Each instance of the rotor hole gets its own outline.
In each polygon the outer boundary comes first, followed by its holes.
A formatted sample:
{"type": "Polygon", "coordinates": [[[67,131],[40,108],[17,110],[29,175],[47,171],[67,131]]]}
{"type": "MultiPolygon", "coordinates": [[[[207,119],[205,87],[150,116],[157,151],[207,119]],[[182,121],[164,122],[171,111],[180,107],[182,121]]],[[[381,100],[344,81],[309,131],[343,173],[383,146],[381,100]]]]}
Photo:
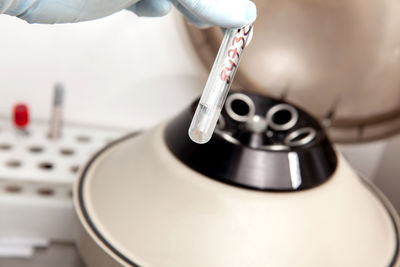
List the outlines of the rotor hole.
{"type": "Polygon", "coordinates": [[[307,132],[305,132],[300,134],[294,138],[289,141],[293,142],[298,142],[303,140],[309,136],[311,134],[307,132]]]}
{"type": "Polygon", "coordinates": [[[316,130],[312,128],[307,127],[305,128],[297,129],[288,135],[285,140],[285,144],[291,146],[301,146],[306,145],[313,141],[316,138],[317,134],[316,130]]]}
{"type": "Polygon", "coordinates": [[[240,116],[245,116],[249,114],[250,110],[249,105],[244,101],[240,99],[236,99],[232,101],[231,106],[233,112],[240,116]]]}
{"type": "Polygon", "coordinates": [[[278,110],[272,117],[272,121],[276,124],[280,125],[284,125],[290,121],[291,121],[292,117],[292,113],[290,111],[286,110],[278,110]]]}

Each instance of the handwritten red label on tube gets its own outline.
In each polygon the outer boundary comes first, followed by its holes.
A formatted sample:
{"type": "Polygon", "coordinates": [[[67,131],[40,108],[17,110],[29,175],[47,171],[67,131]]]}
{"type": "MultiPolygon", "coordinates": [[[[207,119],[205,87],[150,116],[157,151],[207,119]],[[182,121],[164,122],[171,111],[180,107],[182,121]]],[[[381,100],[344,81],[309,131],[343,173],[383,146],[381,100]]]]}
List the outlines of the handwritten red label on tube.
{"type": "Polygon", "coordinates": [[[234,73],[236,69],[242,53],[246,45],[250,33],[252,29],[251,24],[237,31],[230,45],[231,46],[227,51],[226,57],[227,59],[224,64],[220,73],[220,79],[228,84],[231,82],[231,78],[234,73]]]}

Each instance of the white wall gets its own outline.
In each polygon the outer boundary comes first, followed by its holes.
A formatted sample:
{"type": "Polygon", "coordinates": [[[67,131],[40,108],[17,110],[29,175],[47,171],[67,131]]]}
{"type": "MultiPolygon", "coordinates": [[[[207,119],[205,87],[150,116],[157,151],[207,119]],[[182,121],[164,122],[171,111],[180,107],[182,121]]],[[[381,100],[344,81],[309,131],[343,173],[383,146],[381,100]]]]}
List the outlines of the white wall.
{"type": "Polygon", "coordinates": [[[53,84],[57,81],[62,81],[67,89],[65,113],[67,121],[96,124],[128,128],[137,128],[148,127],[180,110],[201,93],[206,78],[206,74],[181,31],[181,18],[174,13],[162,18],[139,18],[129,11],[123,11],[108,17],[94,21],[73,24],[55,25],[31,25],[19,19],[5,15],[0,15],[0,114],[9,114],[12,106],[17,101],[26,101],[29,105],[34,118],[47,118],[49,114],[53,84]]]}

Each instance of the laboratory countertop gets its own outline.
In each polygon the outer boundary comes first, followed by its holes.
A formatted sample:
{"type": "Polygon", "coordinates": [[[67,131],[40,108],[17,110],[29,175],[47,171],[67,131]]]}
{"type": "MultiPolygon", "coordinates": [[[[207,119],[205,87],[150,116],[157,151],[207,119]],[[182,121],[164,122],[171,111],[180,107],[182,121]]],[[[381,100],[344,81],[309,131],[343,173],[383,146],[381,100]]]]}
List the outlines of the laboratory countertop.
{"type": "Polygon", "coordinates": [[[36,249],[34,256],[30,259],[18,259],[0,258],[0,266],[15,267],[86,267],[80,257],[76,248],[73,244],[67,243],[52,243],[49,247],[45,248],[36,249]]]}

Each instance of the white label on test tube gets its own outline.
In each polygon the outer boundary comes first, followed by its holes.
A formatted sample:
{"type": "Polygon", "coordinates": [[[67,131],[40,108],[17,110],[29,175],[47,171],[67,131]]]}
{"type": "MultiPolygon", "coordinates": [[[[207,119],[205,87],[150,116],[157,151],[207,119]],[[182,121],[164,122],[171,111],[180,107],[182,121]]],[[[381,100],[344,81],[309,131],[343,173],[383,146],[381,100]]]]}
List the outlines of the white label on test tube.
{"type": "Polygon", "coordinates": [[[213,133],[220,114],[239,64],[242,53],[244,49],[251,37],[253,25],[249,25],[239,29],[227,29],[225,32],[224,37],[210,73],[189,129],[189,136],[195,143],[203,144],[209,141],[213,133]]]}

